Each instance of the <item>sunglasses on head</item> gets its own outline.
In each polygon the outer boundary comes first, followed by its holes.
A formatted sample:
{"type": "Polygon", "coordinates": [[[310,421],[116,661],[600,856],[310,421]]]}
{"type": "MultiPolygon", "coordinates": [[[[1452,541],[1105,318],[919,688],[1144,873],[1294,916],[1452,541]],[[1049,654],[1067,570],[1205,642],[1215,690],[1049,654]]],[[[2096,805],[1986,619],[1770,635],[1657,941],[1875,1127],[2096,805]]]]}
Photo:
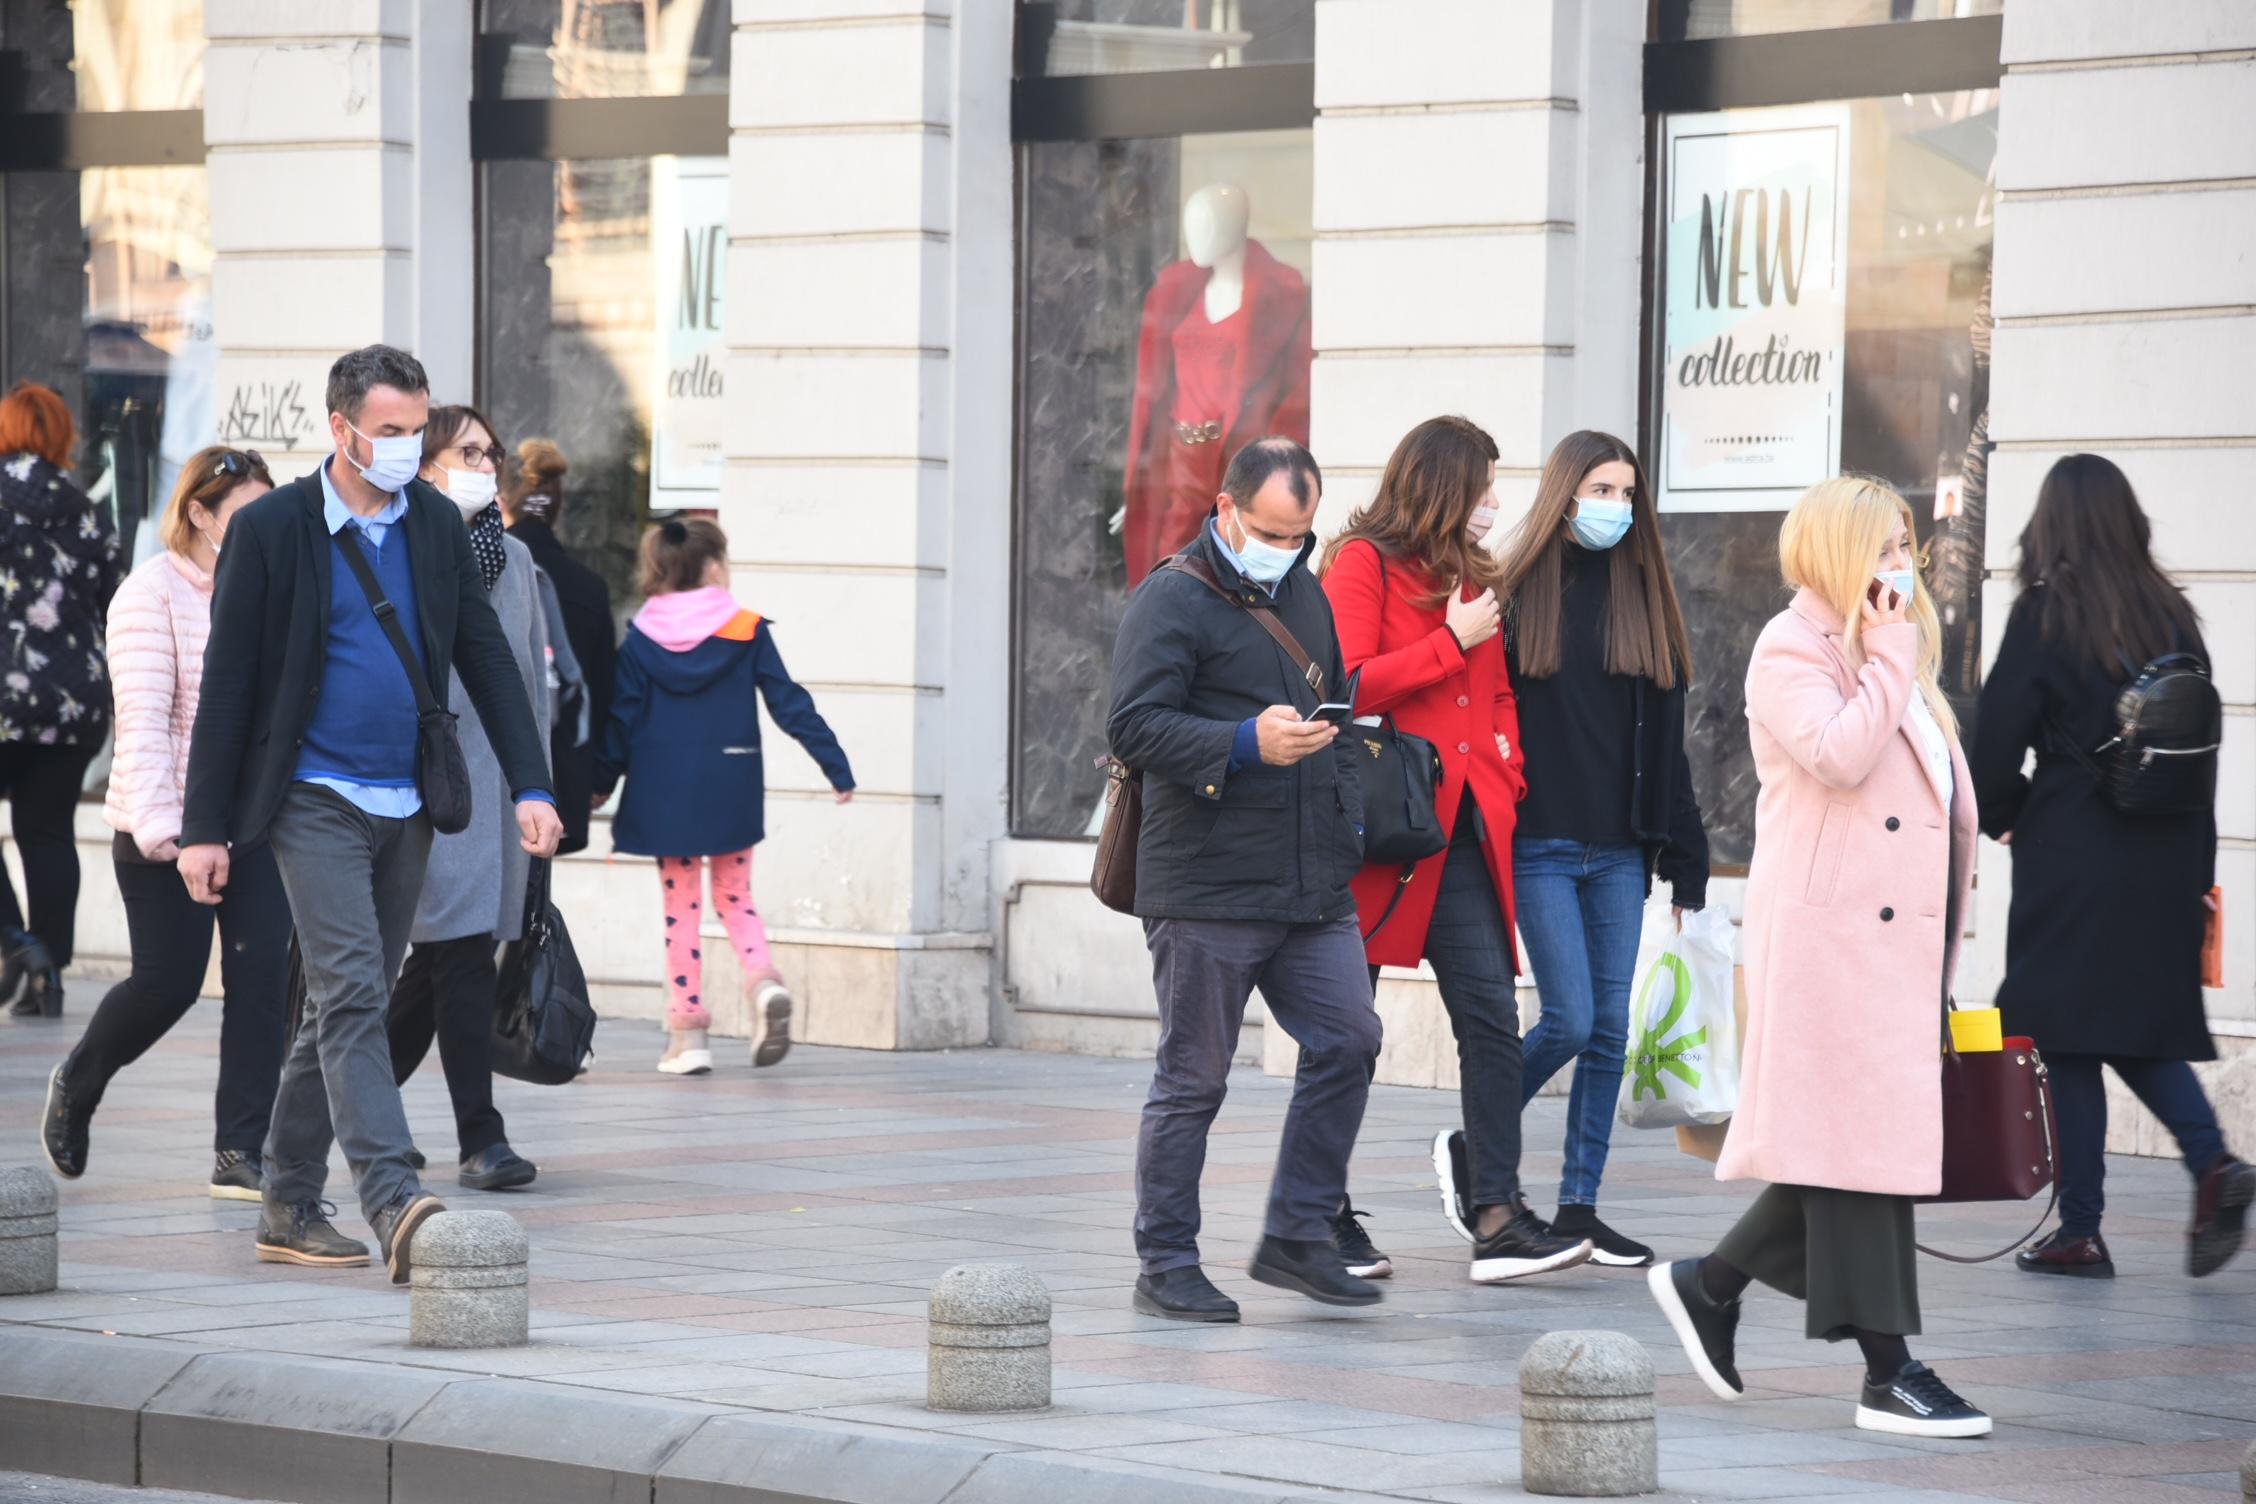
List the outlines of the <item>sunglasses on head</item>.
{"type": "Polygon", "coordinates": [[[267,472],[267,466],[257,450],[236,451],[230,450],[223,453],[216,462],[213,474],[239,478],[257,476],[263,478],[267,472]]]}

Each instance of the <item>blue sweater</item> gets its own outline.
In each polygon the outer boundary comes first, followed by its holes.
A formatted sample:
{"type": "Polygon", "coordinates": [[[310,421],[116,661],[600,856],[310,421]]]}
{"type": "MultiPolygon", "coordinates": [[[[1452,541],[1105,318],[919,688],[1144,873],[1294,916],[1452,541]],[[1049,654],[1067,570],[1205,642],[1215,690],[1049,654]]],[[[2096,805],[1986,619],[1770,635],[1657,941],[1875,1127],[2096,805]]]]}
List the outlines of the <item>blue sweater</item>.
{"type": "Polygon", "coordinates": [[[404,670],[340,550],[357,547],[371,563],[380,588],[397,609],[399,621],[419,663],[426,663],[404,527],[389,528],[383,549],[370,548],[358,526],[347,526],[330,538],[332,573],[324,668],[311,722],[306,729],[294,779],[334,778],[371,787],[412,788],[415,782],[418,720],[414,694],[404,670]]]}

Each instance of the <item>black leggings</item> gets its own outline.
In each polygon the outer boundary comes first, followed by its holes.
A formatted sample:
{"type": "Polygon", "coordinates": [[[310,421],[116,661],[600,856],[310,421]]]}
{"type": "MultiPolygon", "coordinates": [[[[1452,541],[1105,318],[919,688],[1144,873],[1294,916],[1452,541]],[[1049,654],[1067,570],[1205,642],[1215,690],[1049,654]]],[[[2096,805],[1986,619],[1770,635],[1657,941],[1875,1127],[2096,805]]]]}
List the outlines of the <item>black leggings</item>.
{"type": "Polygon", "coordinates": [[[497,975],[496,942],[492,934],[413,944],[394,990],[385,1020],[396,1081],[403,1086],[428,1054],[435,1034],[457,1124],[459,1154],[463,1160],[506,1139],[504,1120],[493,1102],[491,1044],[497,975]]]}
{"type": "Polygon", "coordinates": [[[16,743],[0,744],[0,794],[9,804],[13,837],[23,865],[29,910],[28,923],[4,864],[0,864],[0,927],[28,930],[45,944],[58,969],[72,963],[80,869],[75,842],[74,822],[85,774],[94,753],[90,747],[16,743]]]}
{"type": "Polygon", "coordinates": [[[72,1095],[97,1104],[111,1079],[161,1039],[194,1006],[207,970],[215,921],[223,943],[221,961],[224,1001],[215,1110],[215,1150],[261,1151],[266,1134],[286,1042],[286,982],[291,916],[272,850],[264,845],[232,853],[228,884],[216,909],[195,903],[173,865],[118,859],[114,863],[130,936],[131,973],[101,999],[65,1069],[72,1095]]]}

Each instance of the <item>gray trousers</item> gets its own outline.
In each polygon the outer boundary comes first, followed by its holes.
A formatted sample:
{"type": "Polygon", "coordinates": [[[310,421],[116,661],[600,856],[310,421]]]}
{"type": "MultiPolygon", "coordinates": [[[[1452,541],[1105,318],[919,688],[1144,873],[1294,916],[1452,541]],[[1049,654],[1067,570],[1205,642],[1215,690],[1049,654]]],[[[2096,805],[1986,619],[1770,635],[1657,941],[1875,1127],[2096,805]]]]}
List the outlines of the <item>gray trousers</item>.
{"type": "Polygon", "coordinates": [[[1327,924],[1146,919],[1161,1025],[1154,1080],[1142,1116],[1138,1143],[1136,1244],[1145,1274],[1198,1265],[1199,1191],[1209,1130],[1226,1094],[1227,1078],[1251,992],[1258,985],[1273,1018],[1301,1047],[1293,1095],[1284,1125],[1264,1223],[1268,1236],[1326,1242],[1345,1195],[1347,1167],[1361,1125],[1380,1037],[1358,925],[1353,917],[1327,924]]]}
{"type": "Polygon", "coordinates": [[[288,791],[270,834],[300,945],[307,985],[305,1016],[284,1063],[264,1154],[265,1197],[284,1207],[319,1200],[325,1183],[332,1141],[341,1146],[367,1219],[422,1187],[406,1156],[412,1145],[390,1053],[384,1015],[407,947],[433,837],[427,818],[391,819],[368,815],[328,788],[299,782],[288,791]]]}

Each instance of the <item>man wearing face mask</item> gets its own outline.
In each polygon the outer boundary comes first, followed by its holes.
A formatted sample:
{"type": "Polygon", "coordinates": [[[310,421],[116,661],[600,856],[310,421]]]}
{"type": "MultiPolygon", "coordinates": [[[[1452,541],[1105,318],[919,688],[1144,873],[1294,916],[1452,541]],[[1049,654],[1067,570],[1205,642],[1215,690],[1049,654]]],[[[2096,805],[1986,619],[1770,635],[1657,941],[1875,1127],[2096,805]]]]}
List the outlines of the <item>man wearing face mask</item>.
{"type": "Polygon", "coordinates": [[[329,1267],[367,1264],[370,1251],[329,1224],[321,1198],[332,1140],[340,1142],[393,1283],[408,1282],[413,1234],[442,1205],[421,1187],[384,1031],[384,1012],[409,938],[433,833],[418,785],[418,687],[443,703],[458,672],[512,791],[519,842],[531,856],[552,854],[560,834],[540,732],[456,505],[419,479],[429,381],[412,355],[378,344],[342,356],[330,369],[326,397],[333,451],[318,471],[272,491],[233,518],[216,574],[205,678],[191,741],[179,868],[193,898],[215,904],[229,883],[230,848],[270,842],[290,904],[306,977],[305,1017],[284,1064],[264,1155],[265,1189],[256,1249],[260,1260],[329,1267]]]}
{"type": "MultiPolygon", "coordinates": [[[[385,1021],[396,1081],[403,1085],[437,1042],[456,1122],[460,1184],[484,1191],[530,1185],[538,1169],[511,1148],[492,1091],[491,1045],[498,947],[521,936],[530,862],[509,816],[508,784],[481,719],[458,678],[449,697],[476,801],[469,829],[434,838],[411,935],[412,945],[394,989],[385,1021]]],[[[527,547],[504,532],[495,477],[504,453],[482,413],[464,405],[433,407],[422,437],[422,480],[445,493],[461,514],[484,588],[508,640],[518,677],[544,739],[551,729],[552,707],[547,671],[550,638],[536,568],[527,547]]]]}
{"type": "Polygon", "coordinates": [[[1116,636],[1108,735],[1114,755],[1143,779],[1135,906],[1152,953],[1162,1034],[1139,1137],[1135,1234],[1142,1269],[1133,1300],[1138,1311],[1173,1319],[1233,1323],[1239,1310],[1200,1269],[1198,1188],[1209,1128],[1221,1104],[1246,1005],[1258,985],[1273,1019],[1302,1049],[1252,1278],[1333,1305],[1370,1305],[1380,1290],[1349,1272],[1331,1237],[1380,1039],[1349,882],[1362,863],[1361,797],[1350,747],[1312,710],[1349,695],[1328,603],[1305,567],[1322,480],[1314,460],[1297,441],[1272,437],[1251,443],[1231,460],[1213,514],[1173,566],[1157,568],[1133,596],[1116,636]]]}

